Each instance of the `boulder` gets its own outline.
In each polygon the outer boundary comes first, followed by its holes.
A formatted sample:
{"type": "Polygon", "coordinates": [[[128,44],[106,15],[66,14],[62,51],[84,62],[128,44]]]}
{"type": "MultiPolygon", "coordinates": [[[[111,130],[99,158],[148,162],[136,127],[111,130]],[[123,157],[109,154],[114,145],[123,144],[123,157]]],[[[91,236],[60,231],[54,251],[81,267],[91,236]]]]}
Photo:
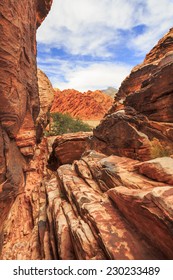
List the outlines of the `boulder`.
{"type": "Polygon", "coordinates": [[[136,167],[140,173],[154,180],[156,180],[160,182],[165,182],[165,183],[173,185],[173,158],[167,157],[161,157],[163,158],[158,158],[148,161],[141,163],[136,165],[136,167]]]}
{"type": "Polygon", "coordinates": [[[49,167],[51,170],[51,164],[53,168],[53,169],[58,167],[63,164],[71,163],[75,160],[80,158],[86,149],[90,147],[89,144],[89,140],[93,133],[89,132],[79,132],[77,133],[73,133],[61,135],[56,137],[53,144],[53,150],[50,156],[49,164],[50,163],[49,167]]]}

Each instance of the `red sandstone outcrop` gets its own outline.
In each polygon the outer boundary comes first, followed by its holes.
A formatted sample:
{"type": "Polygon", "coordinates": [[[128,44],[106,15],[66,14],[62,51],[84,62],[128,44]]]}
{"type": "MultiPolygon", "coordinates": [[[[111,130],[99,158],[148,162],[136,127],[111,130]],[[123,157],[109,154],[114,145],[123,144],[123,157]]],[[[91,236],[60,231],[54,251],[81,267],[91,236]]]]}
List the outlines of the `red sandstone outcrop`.
{"type": "MultiPolygon", "coordinates": [[[[86,153],[79,161],[75,161],[72,165],[64,165],[58,168],[57,173],[58,182],[54,181],[54,192],[56,196],[59,192],[59,208],[58,213],[64,209],[65,217],[66,232],[68,232],[67,227],[69,227],[69,231],[72,232],[71,241],[74,247],[80,244],[74,251],[72,258],[83,259],[172,259],[172,245],[170,248],[173,239],[171,227],[172,219],[172,185],[152,180],[138,173],[137,168],[140,162],[127,158],[114,156],[106,157],[102,154],[92,151],[86,153]],[[85,241],[84,237],[91,228],[90,239],[92,235],[93,243],[93,250],[85,243],[80,243],[85,241]],[[157,232],[157,236],[153,235],[153,229],[157,232]],[[112,204],[109,198],[115,203],[112,204]],[[122,218],[125,214],[126,219],[122,218]],[[83,237],[81,240],[81,233],[83,237]]],[[[60,248],[65,248],[65,243],[59,243],[60,248]]],[[[60,249],[58,254],[62,255],[60,249]]],[[[69,237],[66,242],[69,244],[69,237]]],[[[159,171],[163,173],[163,168],[159,171]]],[[[62,240],[65,241],[65,235],[62,240]]],[[[162,162],[161,158],[158,162],[162,162]]]]}
{"type": "MultiPolygon", "coordinates": [[[[66,164],[59,167],[49,180],[47,178],[40,188],[39,183],[41,178],[33,166],[33,172],[28,173],[29,177],[28,179],[27,196],[19,195],[11,209],[9,218],[4,229],[4,243],[2,253],[3,259],[81,259],[85,260],[114,259],[172,259],[173,255],[173,249],[171,244],[173,244],[172,227],[172,204],[173,194],[172,189],[173,185],[156,181],[146,177],[138,172],[141,162],[127,158],[115,156],[107,157],[103,154],[98,153],[94,151],[86,152],[80,160],[76,160],[71,164],[66,164]],[[20,205],[23,205],[24,211],[19,211],[20,205]],[[33,214],[33,220],[30,220],[30,210],[33,214]],[[32,198],[30,207],[27,202],[32,198]],[[15,224],[11,224],[13,220],[17,220],[15,224]],[[158,234],[153,236],[153,230],[158,234]]],[[[44,162],[38,155],[36,165],[39,169],[39,162],[44,162]]],[[[46,149],[43,145],[41,149],[46,149]]]]}
{"type": "Polygon", "coordinates": [[[173,158],[163,157],[162,158],[158,158],[148,161],[138,164],[137,169],[138,167],[139,172],[152,179],[155,180],[162,182],[164,182],[171,185],[173,184],[173,158]]]}
{"type": "MultiPolygon", "coordinates": [[[[2,248],[4,237],[3,228],[8,214],[12,205],[17,197],[24,192],[24,188],[26,184],[26,173],[30,167],[28,165],[29,159],[34,156],[36,141],[36,120],[38,116],[40,108],[40,102],[38,92],[37,77],[36,54],[36,29],[40,24],[47,14],[50,8],[52,0],[22,1],[10,1],[1,1],[0,10],[1,15],[0,20],[0,35],[1,39],[0,56],[0,75],[1,79],[0,84],[1,99],[0,106],[0,215],[0,243],[2,248]]],[[[27,198],[23,195],[23,200],[27,201],[27,198]]]]}
{"type": "Polygon", "coordinates": [[[102,119],[105,114],[111,106],[113,101],[113,99],[109,96],[98,90],[94,91],[89,91],[82,93],[76,90],[72,89],[67,89],[69,90],[57,91],[56,90],[54,102],[52,107],[51,112],[55,112],[68,113],[73,117],[82,119],[83,120],[98,120],[102,119]]]}
{"type": "MultiPolygon", "coordinates": [[[[135,67],[127,78],[123,82],[115,98],[114,103],[107,116],[94,131],[94,136],[105,144],[106,143],[107,149],[103,149],[105,153],[110,154],[124,155],[135,159],[144,160],[150,159],[156,157],[152,151],[154,147],[158,146],[158,149],[165,150],[165,153],[172,154],[173,148],[172,142],[173,140],[173,84],[173,78],[171,74],[173,67],[173,55],[172,51],[173,45],[173,32],[172,28],[157,44],[146,57],[143,63],[135,67]]],[[[94,148],[99,149],[97,143],[94,148]]]]}

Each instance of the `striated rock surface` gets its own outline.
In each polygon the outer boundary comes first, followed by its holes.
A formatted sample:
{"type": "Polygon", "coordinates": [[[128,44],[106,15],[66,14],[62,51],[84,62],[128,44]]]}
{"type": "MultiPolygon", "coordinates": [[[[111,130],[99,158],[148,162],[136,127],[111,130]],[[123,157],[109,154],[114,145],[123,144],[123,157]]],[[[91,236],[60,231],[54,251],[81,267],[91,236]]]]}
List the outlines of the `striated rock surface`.
{"type": "Polygon", "coordinates": [[[1,255],[1,259],[36,259],[49,258],[46,251],[46,256],[42,253],[41,245],[43,241],[42,238],[42,231],[46,232],[44,219],[45,215],[46,207],[46,200],[44,182],[45,178],[47,178],[47,174],[46,167],[48,154],[47,149],[47,142],[44,138],[41,143],[37,147],[35,150],[34,156],[27,167],[25,174],[25,183],[22,188],[19,192],[10,209],[7,217],[6,217],[1,236],[3,244],[1,255]]]}
{"type": "MultiPolygon", "coordinates": [[[[71,164],[66,164],[59,167],[56,172],[52,173],[51,178],[45,177],[45,181],[41,188],[34,188],[34,192],[31,192],[31,188],[28,189],[28,199],[32,193],[32,213],[34,213],[34,225],[30,220],[28,215],[28,224],[23,223],[23,214],[18,223],[22,223],[18,227],[22,229],[20,233],[20,243],[19,236],[13,235],[15,225],[10,224],[15,217],[19,217],[19,213],[13,212],[16,207],[12,207],[9,218],[4,231],[4,237],[3,258],[14,259],[72,259],[94,260],[105,259],[172,259],[172,218],[172,186],[151,180],[143,175],[139,174],[136,167],[140,162],[127,158],[115,156],[107,157],[103,154],[92,151],[86,152],[80,160],[76,160],[71,164]],[[153,236],[153,228],[157,234],[153,236]],[[23,249],[26,245],[28,250],[23,249]],[[38,203],[38,195],[40,198],[38,203]]],[[[37,185],[38,177],[36,177],[34,183],[35,187],[37,185]]],[[[19,196],[21,203],[26,203],[19,196]]]]}
{"type": "Polygon", "coordinates": [[[51,107],[53,103],[54,97],[54,90],[50,81],[43,71],[42,71],[39,69],[37,69],[38,84],[39,90],[40,107],[40,111],[36,122],[37,128],[37,141],[41,141],[40,140],[43,135],[43,129],[46,127],[50,120],[49,119],[49,114],[51,107]]]}
{"type": "MultiPolygon", "coordinates": [[[[26,175],[29,169],[29,161],[34,155],[36,147],[36,121],[40,108],[40,101],[38,91],[37,79],[36,52],[36,28],[46,16],[50,8],[52,1],[48,0],[43,1],[39,0],[35,1],[33,0],[15,1],[1,1],[0,8],[0,35],[1,39],[0,54],[0,75],[1,77],[0,86],[0,175],[0,252],[1,252],[4,236],[4,222],[9,223],[6,219],[12,205],[18,202],[22,204],[19,198],[21,194],[25,192],[26,180],[26,175]]],[[[23,196],[22,201],[27,199],[23,196]]],[[[29,201],[25,203],[28,205],[29,201]]],[[[19,210],[21,213],[21,206],[19,210]]]]}
{"type": "Polygon", "coordinates": [[[54,102],[52,106],[51,112],[55,112],[68,113],[73,117],[82,119],[83,120],[101,120],[107,111],[111,106],[113,101],[112,97],[109,96],[98,90],[94,91],[89,91],[82,93],[76,90],[72,89],[67,89],[69,90],[57,91],[56,90],[54,102]]]}
{"type": "MultiPolygon", "coordinates": [[[[138,173],[136,166],[140,162],[127,158],[120,158],[116,156],[105,157],[105,155],[92,151],[87,153],[78,161],[74,161],[73,165],[62,165],[57,171],[58,184],[57,185],[63,198],[62,207],[67,204],[71,207],[70,213],[73,213],[74,218],[70,220],[66,217],[70,232],[74,232],[74,228],[72,220],[78,219],[88,225],[95,239],[96,249],[93,248],[94,258],[99,259],[165,259],[173,257],[172,252],[172,228],[171,224],[172,218],[172,208],[171,204],[172,198],[172,186],[152,180],[138,173]],[[157,234],[153,236],[153,228],[157,234]],[[103,252],[100,256],[100,250],[103,252]]],[[[71,236],[74,247],[78,244],[77,229],[71,236]]],[[[84,245],[80,245],[75,256],[80,259],[84,245]]],[[[81,259],[88,259],[87,255],[83,255],[81,259]]],[[[88,247],[88,254],[91,252],[88,247]]],[[[87,233],[88,231],[87,229],[83,229],[87,233]]],[[[90,255],[89,259],[93,259],[90,255]]]]}
{"type": "MultiPolygon", "coordinates": [[[[108,154],[124,155],[135,159],[144,160],[150,159],[159,156],[159,150],[163,154],[165,149],[165,155],[171,155],[173,150],[172,140],[173,118],[173,85],[172,74],[173,60],[173,55],[172,51],[173,45],[173,32],[172,28],[157,44],[146,57],[143,63],[135,67],[127,78],[123,82],[115,98],[114,103],[107,115],[100,124],[94,131],[95,137],[106,144],[108,150],[103,150],[108,154]],[[110,128],[113,133],[110,134],[110,128]]],[[[98,144],[96,147],[99,150],[98,144]]]]}

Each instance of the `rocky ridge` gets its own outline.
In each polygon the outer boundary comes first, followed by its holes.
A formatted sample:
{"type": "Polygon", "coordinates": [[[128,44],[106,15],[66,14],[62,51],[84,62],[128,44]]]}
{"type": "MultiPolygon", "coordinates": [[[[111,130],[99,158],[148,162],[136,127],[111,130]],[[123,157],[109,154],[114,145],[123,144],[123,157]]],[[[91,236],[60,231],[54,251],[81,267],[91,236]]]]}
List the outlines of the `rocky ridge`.
{"type": "Polygon", "coordinates": [[[51,109],[51,112],[69,113],[72,117],[77,118],[79,118],[83,120],[101,120],[109,108],[111,107],[113,100],[111,97],[105,94],[98,90],[94,91],[89,91],[82,93],[76,90],[72,89],[67,89],[69,90],[57,91],[56,90],[54,102],[51,109]]]}
{"type": "Polygon", "coordinates": [[[94,135],[104,147],[101,151],[110,154],[116,154],[122,156],[127,156],[135,159],[144,160],[150,159],[154,156],[152,152],[156,147],[167,155],[171,155],[173,152],[173,133],[172,135],[173,129],[173,88],[172,86],[173,82],[172,78],[173,56],[172,52],[173,42],[173,30],[171,29],[157,44],[146,57],[143,63],[133,68],[129,76],[123,81],[121,86],[115,97],[113,106],[109,111],[107,115],[100,124],[94,131],[94,135]],[[112,132],[110,135],[110,128],[112,132]]]}

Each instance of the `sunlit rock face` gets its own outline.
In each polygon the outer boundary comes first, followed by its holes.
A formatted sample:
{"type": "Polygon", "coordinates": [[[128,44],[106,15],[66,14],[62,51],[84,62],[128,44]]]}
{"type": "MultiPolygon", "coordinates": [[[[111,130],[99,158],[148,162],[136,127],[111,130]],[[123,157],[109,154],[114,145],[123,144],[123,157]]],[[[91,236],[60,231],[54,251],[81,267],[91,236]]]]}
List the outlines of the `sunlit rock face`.
{"type": "Polygon", "coordinates": [[[172,143],[173,137],[173,78],[172,74],[173,66],[173,29],[171,29],[147,55],[143,63],[134,67],[129,76],[123,81],[119,90],[115,97],[114,103],[112,107],[109,111],[106,118],[102,122],[94,131],[94,135],[100,140],[106,143],[106,149],[103,151],[109,154],[125,155],[140,160],[146,160],[153,157],[152,152],[154,146],[158,145],[163,151],[164,147],[169,154],[173,153],[173,147],[172,143]],[[109,133],[111,128],[112,133],[109,133]]]}
{"type": "Polygon", "coordinates": [[[3,223],[12,203],[17,195],[22,192],[24,187],[26,178],[25,173],[27,169],[27,159],[23,157],[22,146],[20,143],[22,132],[25,136],[24,145],[28,147],[27,155],[33,156],[34,152],[34,147],[36,143],[36,130],[35,126],[40,108],[40,103],[38,91],[36,57],[36,29],[41,23],[49,11],[52,1],[30,0],[17,1],[7,0],[2,0],[0,4],[0,36],[1,40],[0,53],[0,74],[1,78],[0,85],[0,209],[1,213],[0,232],[2,229],[3,223]]]}
{"type": "Polygon", "coordinates": [[[84,92],[82,93],[74,89],[68,89],[63,91],[57,90],[55,92],[55,97],[51,110],[51,112],[69,113],[72,117],[77,118],[79,118],[83,120],[101,120],[105,114],[111,106],[113,102],[113,98],[109,96],[103,92],[99,90],[91,91],[84,92]]]}

